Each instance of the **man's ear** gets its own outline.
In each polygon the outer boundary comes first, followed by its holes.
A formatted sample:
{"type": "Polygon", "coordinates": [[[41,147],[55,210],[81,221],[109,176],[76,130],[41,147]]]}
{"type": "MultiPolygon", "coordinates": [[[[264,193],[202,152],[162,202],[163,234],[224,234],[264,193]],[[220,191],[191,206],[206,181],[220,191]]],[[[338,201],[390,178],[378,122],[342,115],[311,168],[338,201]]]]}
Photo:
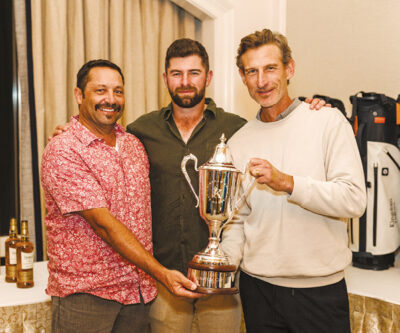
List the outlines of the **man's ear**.
{"type": "Polygon", "coordinates": [[[239,68],[239,74],[241,78],[243,83],[246,85],[246,81],[244,71],[243,73],[242,69],[239,68]]]}
{"type": "Polygon", "coordinates": [[[206,81],[206,87],[208,87],[211,82],[213,75],[213,71],[211,70],[209,70],[207,74],[206,81]]]}
{"type": "Polygon", "coordinates": [[[82,104],[83,96],[84,98],[82,91],[79,87],[75,87],[74,90],[74,94],[77,104],[82,104]]]}
{"type": "Polygon", "coordinates": [[[167,75],[167,74],[165,71],[163,74],[163,80],[166,87],[168,88],[167,75]]]}
{"type": "Polygon", "coordinates": [[[292,59],[291,58],[288,64],[287,64],[285,69],[286,71],[286,79],[289,80],[294,76],[295,70],[295,61],[292,59]]]}

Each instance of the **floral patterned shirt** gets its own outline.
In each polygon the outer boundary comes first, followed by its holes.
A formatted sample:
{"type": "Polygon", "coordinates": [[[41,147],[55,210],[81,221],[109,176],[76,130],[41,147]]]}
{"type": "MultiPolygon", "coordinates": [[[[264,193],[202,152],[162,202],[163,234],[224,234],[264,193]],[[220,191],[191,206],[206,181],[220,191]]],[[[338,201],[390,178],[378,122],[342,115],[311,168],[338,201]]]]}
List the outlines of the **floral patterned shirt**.
{"type": "Polygon", "coordinates": [[[139,303],[141,294],[145,303],[149,302],[155,297],[157,292],[154,279],[123,258],[96,234],[86,220],[74,212],[105,207],[132,232],[145,249],[152,253],[151,211],[150,204],[150,188],[148,176],[149,164],[145,150],[137,138],[127,133],[116,123],[115,130],[117,141],[116,147],[111,147],[84,127],[76,118],[71,118],[71,127],[68,131],[52,139],[44,151],[41,168],[41,182],[44,189],[47,212],[46,220],[49,280],[46,292],[50,295],[64,297],[70,294],[84,292],[125,304],[139,303]]]}

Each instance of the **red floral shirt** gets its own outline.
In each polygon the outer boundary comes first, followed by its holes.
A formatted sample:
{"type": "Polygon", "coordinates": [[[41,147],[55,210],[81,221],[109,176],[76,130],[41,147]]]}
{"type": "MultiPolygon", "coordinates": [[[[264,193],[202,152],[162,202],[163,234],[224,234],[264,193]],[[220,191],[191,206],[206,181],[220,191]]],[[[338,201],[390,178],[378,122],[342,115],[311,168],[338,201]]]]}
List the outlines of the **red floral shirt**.
{"type": "Polygon", "coordinates": [[[141,244],[152,254],[151,210],[150,201],[150,186],[148,177],[149,165],[146,153],[140,141],[134,136],[124,132],[121,126],[116,125],[117,147],[108,146],[74,118],[71,119],[71,127],[68,131],[52,139],[44,151],[41,169],[41,182],[45,192],[46,207],[48,212],[45,220],[47,228],[47,242],[49,279],[46,292],[50,295],[64,297],[73,293],[86,292],[107,299],[114,300],[124,304],[140,303],[139,289],[146,304],[153,299],[157,292],[154,280],[134,265],[125,260],[97,235],[86,220],[73,212],[97,208],[107,207],[112,215],[129,228],[141,244]]]}

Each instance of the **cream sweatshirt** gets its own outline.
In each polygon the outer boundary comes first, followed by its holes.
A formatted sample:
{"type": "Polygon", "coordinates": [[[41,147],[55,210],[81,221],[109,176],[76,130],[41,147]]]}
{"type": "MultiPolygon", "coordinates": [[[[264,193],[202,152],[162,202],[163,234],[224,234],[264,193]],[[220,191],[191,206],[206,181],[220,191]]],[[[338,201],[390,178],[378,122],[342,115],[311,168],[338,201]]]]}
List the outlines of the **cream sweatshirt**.
{"type": "MultiPolygon", "coordinates": [[[[294,188],[291,196],[284,192],[276,192],[267,186],[255,183],[240,208],[233,221],[227,224],[222,235],[222,249],[241,270],[253,276],[273,284],[287,287],[300,288],[323,286],[337,282],[343,278],[343,270],[351,261],[352,256],[348,246],[347,224],[346,218],[362,216],[366,205],[366,196],[363,169],[352,129],[345,117],[336,109],[325,107],[318,111],[310,110],[308,104],[302,103],[282,120],[267,123],[254,119],[236,132],[229,142],[235,166],[244,171],[249,160],[254,157],[268,160],[279,170],[294,177],[294,188]]],[[[253,177],[245,176],[242,183],[242,191],[246,191],[253,177]]]]}

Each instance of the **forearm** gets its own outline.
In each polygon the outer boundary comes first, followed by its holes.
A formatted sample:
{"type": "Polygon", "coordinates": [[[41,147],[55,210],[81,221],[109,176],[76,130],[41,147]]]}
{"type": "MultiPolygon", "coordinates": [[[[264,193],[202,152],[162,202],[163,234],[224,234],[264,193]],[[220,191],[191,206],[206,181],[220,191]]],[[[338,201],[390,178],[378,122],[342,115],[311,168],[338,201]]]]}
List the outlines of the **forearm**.
{"type": "Polygon", "coordinates": [[[238,268],[243,256],[244,240],[243,224],[240,225],[233,222],[230,222],[223,231],[222,236],[222,240],[220,245],[222,250],[224,254],[228,256],[231,264],[236,266],[238,268]]]}
{"type": "Polygon", "coordinates": [[[244,203],[233,219],[227,224],[225,226],[222,233],[221,250],[229,257],[231,264],[232,264],[238,267],[242,259],[245,240],[244,229],[244,221],[250,213],[250,209],[246,203],[244,203]]]}
{"type": "Polygon", "coordinates": [[[321,181],[315,180],[309,177],[294,177],[294,189],[292,195],[287,199],[297,204],[304,208],[319,214],[329,216],[347,218],[361,216],[365,209],[366,199],[364,185],[338,179],[334,181],[321,181]]]}
{"type": "Polygon", "coordinates": [[[79,212],[79,214],[87,220],[97,234],[106,242],[118,253],[126,259],[156,279],[163,283],[167,269],[158,262],[141,244],[127,227],[118,220],[105,208],[100,208],[79,212]]]}

